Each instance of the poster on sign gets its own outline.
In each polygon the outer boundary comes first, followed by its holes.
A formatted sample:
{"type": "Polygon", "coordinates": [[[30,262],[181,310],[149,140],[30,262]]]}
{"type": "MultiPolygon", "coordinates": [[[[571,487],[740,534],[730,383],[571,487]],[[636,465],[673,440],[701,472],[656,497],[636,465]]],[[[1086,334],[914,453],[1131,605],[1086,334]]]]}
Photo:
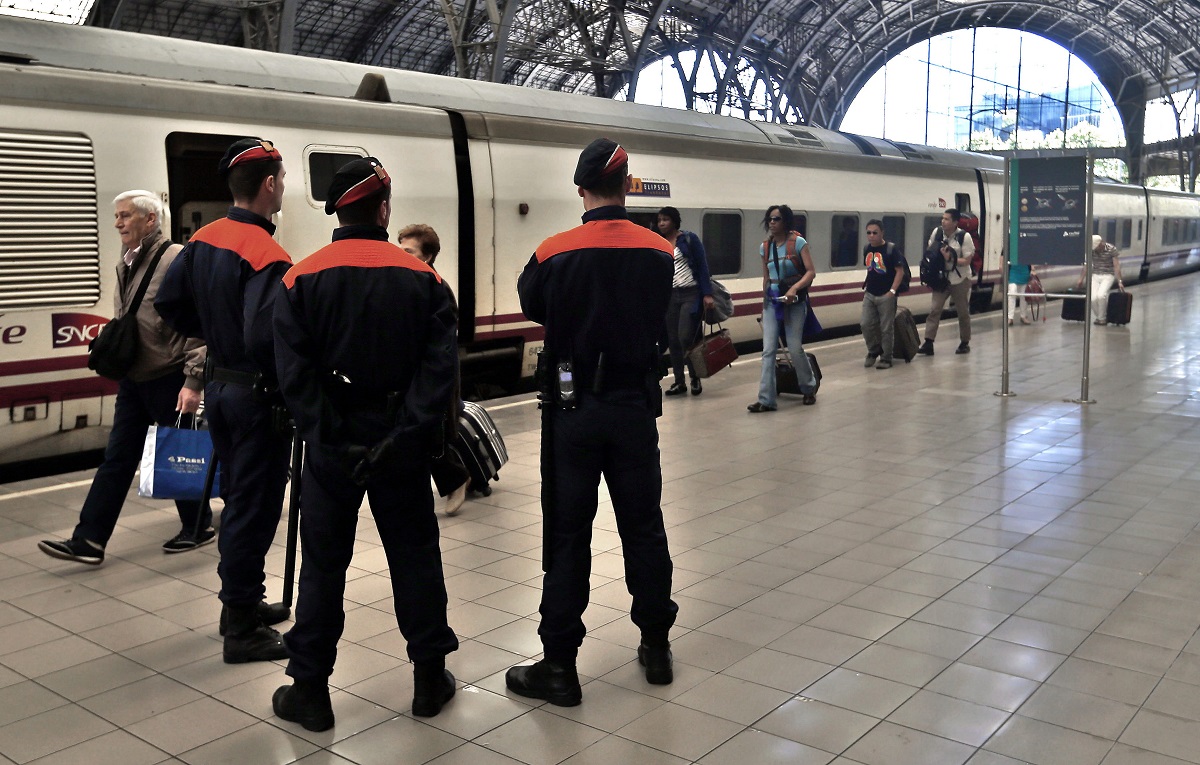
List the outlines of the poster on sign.
{"type": "Polygon", "coordinates": [[[1083,262],[1087,228],[1088,163],[1085,157],[1011,159],[1009,161],[1010,222],[1009,262],[1014,265],[1021,264],[1079,265],[1083,262]]]}

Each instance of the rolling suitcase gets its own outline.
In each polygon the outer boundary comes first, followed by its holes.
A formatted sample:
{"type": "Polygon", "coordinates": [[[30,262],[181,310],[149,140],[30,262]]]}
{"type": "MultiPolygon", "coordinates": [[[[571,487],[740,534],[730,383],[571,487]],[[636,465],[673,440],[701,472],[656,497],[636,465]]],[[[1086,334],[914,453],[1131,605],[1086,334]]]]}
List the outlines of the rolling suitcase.
{"type": "Polygon", "coordinates": [[[1107,304],[1106,316],[1108,324],[1121,325],[1130,324],[1133,299],[1133,295],[1127,292],[1114,291],[1109,293],[1107,304]]]}
{"type": "Polygon", "coordinates": [[[893,356],[897,358],[903,358],[907,364],[915,357],[920,341],[918,331],[910,310],[902,306],[898,306],[896,310],[894,329],[893,356]]]}
{"type": "Polygon", "coordinates": [[[1085,321],[1087,313],[1087,301],[1076,289],[1068,289],[1067,293],[1078,293],[1081,297],[1073,298],[1062,298],[1062,319],[1072,321],[1085,321]]]}
{"type": "MultiPolygon", "coordinates": [[[[790,352],[782,348],[776,359],[776,373],[777,393],[784,393],[802,395],[797,373],[791,359],[790,352]]],[[[819,389],[822,378],[822,373],[818,362],[814,354],[805,352],[816,381],[813,392],[814,396],[819,389]]]]}
{"type": "Polygon", "coordinates": [[[471,477],[469,489],[489,496],[491,492],[488,481],[498,479],[498,471],[509,459],[503,439],[491,417],[483,407],[474,402],[464,401],[455,443],[450,446],[461,459],[471,477]]]}
{"type": "Polygon", "coordinates": [[[994,282],[979,282],[972,285],[969,301],[969,313],[973,314],[984,312],[990,310],[993,300],[995,286],[994,282]]]}

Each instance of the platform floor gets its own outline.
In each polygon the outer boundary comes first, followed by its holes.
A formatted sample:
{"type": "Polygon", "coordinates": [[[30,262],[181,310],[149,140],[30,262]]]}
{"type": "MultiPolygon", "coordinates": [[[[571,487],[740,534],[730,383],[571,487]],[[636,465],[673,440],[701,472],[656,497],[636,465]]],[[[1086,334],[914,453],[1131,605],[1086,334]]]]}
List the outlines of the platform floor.
{"type": "MultiPolygon", "coordinates": [[[[648,686],[637,666],[618,536],[606,505],[597,519],[590,632],[579,657],[585,701],[569,710],[508,696],[502,677],[508,666],[538,656],[539,530],[536,409],[523,398],[491,403],[512,456],[492,497],[470,501],[457,518],[440,517],[452,625],[463,644],[448,660],[461,689],[441,715],[428,721],[410,716],[411,669],[394,622],[387,568],[368,512],[363,514],[347,597],[347,627],[334,676],[336,728],[318,735],[272,717],[270,693],[287,680],[281,663],[229,666],[219,658],[216,546],[169,557],[158,546],[178,529],[172,507],[131,496],[101,568],[54,561],[36,550],[37,539],[68,536],[89,483],[90,472],[0,486],[0,762],[146,765],[162,762],[441,765],[669,763],[931,765],[1070,764],[1145,765],[1200,761],[1200,397],[1200,274],[1138,288],[1130,327],[1094,327],[1089,406],[1079,406],[1083,326],[1054,319],[1012,330],[1012,399],[993,396],[1001,384],[1001,318],[976,318],[972,354],[955,356],[956,323],[944,322],[937,355],[884,371],[863,368],[860,337],[813,345],[826,377],[815,407],[785,398],[778,413],[751,416],[759,359],[744,358],[706,383],[703,396],[667,400],[661,424],[664,499],[680,613],[673,637],[677,679],[668,687],[648,686]]],[[[283,527],[268,563],[269,593],[279,597],[283,564],[283,527]]]]}

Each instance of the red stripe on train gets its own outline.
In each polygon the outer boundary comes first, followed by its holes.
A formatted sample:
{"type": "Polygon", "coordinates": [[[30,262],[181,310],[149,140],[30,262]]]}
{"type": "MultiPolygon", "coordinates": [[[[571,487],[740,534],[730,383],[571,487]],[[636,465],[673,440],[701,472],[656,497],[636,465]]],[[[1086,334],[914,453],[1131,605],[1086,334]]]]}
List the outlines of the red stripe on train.
{"type": "Polygon", "coordinates": [[[98,376],[95,377],[16,386],[0,387],[0,408],[91,398],[115,394],[118,388],[118,383],[98,376]]]}
{"type": "Polygon", "coordinates": [[[9,377],[17,375],[31,374],[87,368],[88,355],[70,356],[33,359],[21,361],[0,363],[0,377],[9,377]]]}

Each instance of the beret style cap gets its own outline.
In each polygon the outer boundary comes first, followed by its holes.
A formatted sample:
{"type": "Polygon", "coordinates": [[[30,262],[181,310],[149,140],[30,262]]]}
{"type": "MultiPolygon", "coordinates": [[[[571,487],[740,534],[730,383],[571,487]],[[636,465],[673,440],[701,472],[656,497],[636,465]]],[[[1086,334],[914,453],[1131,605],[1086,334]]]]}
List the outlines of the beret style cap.
{"type": "Polygon", "coordinates": [[[590,143],[580,154],[573,180],[576,186],[589,189],[597,184],[600,180],[616,171],[628,162],[628,154],[618,143],[606,138],[599,138],[590,143]]]}
{"type": "Polygon", "coordinates": [[[218,172],[222,177],[226,176],[233,167],[259,161],[282,161],[282,155],[274,146],[272,142],[257,138],[246,138],[233,143],[227,150],[218,165],[218,172]]]}
{"type": "Polygon", "coordinates": [[[371,196],[383,190],[391,188],[391,178],[379,161],[372,156],[353,160],[341,167],[334,175],[329,188],[325,205],[325,214],[332,214],[338,209],[371,196]]]}

